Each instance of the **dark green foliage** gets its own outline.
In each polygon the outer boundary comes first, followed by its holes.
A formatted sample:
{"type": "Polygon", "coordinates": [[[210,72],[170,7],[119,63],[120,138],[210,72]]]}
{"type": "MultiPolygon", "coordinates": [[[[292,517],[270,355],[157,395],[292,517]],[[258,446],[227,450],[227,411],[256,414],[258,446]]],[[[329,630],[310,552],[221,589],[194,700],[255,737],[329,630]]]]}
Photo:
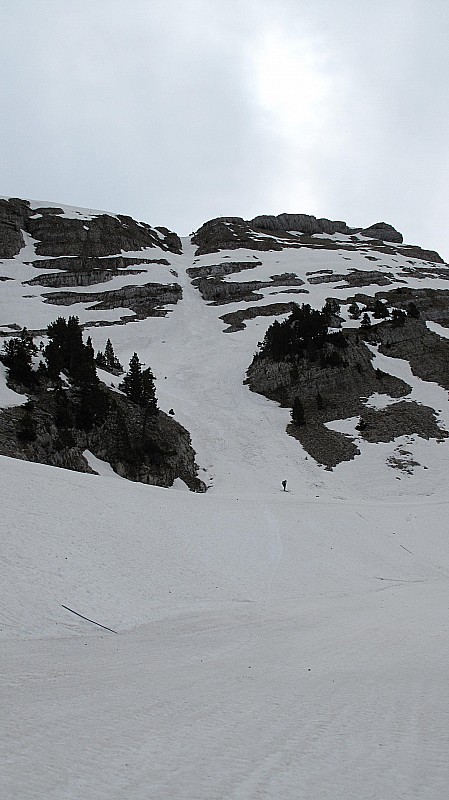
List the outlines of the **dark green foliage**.
{"type": "Polygon", "coordinates": [[[5,343],[2,351],[0,355],[0,359],[9,370],[9,378],[27,386],[31,385],[35,382],[36,377],[32,369],[32,358],[37,352],[37,348],[34,344],[32,335],[24,328],[20,337],[8,339],[5,343]]]}
{"type": "Polygon", "coordinates": [[[59,388],[54,391],[55,409],[55,423],[59,430],[73,427],[75,423],[73,404],[68,399],[66,390],[59,388]]]}
{"type": "Polygon", "coordinates": [[[97,365],[101,368],[114,374],[123,372],[123,368],[119,360],[115,355],[112,343],[109,338],[106,344],[104,353],[99,350],[95,359],[97,365]]]}
{"type": "Polygon", "coordinates": [[[389,316],[389,311],[387,305],[378,299],[376,299],[374,305],[373,310],[373,314],[374,318],[379,319],[383,319],[389,316]]]}
{"type": "Polygon", "coordinates": [[[97,381],[93,347],[89,336],[87,344],[83,344],[82,333],[78,317],[70,316],[67,321],[62,316],[48,326],[47,331],[49,343],[44,350],[49,378],[57,379],[61,371],[67,373],[73,381],[79,385],[93,383],[97,381]]]}
{"type": "Polygon", "coordinates": [[[321,394],[318,390],[316,397],[316,401],[317,407],[320,411],[321,410],[324,408],[324,402],[321,394]]]}
{"type": "Polygon", "coordinates": [[[323,346],[328,332],[328,314],[313,309],[307,304],[299,305],[281,324],[277,320],[268,328],[258,356],[262,358],[270,358],[275,361],[281,361],[310,354],[323,346]]]}
{"type": "Polygon", "coordinates": [[[406,318],[406,313],[403,311],[395,308],[392,312],[392,323],[394,327],[400,327],[404,325],[406,318]]]}
{"type": "Polygon", "coordinates": [[[34,415],[34,404],[29,400],[25,405],[23,416],[19,423],[17,433],[18,439],[24,443],[33,441],[36,439],[37,431],[37,424],[34,415]]]}
{"type": "Polygon", "coordinates": [[[323,306],[322,313],[326,315],[328,319],[331,317],[339,315],[341,310],[341,305],[336,299],[332,298],[328,298],[323,306]]]}
{"type": "Polygon", "coordinates": [[[418,308],[414,302],[413,301],[408,304],[407,311],[407,315],[415,319],[420,317],[420,312],[418,308]]]}
{"type": "Polygon", "coordinates": [[[296,397],[294,401],[292,410],[291,414],[292,420],[296,425],[300,426],[305,424],[305,418],[304,407],[299,397],[296,397]]]}
{"type": "Polygon", "coordinates": [[[344,334],[341,330],[336,332],[328,335],[327,340],[336,347],[341,348],[345,348],[349,345],[344,334]]]}
{"type": "Polygon", "coordinates": [[[86,383],[81,386],[79,390],[79,396],[75,406],[75,417],[76,427],[83,430],[88,430],[94,425],[101,424],[106,418],[109,408],[109,400],[107,394],[96,384],[90,384],[86,383]]]}
{"type": "Polygon", "coordinates": [[[365,312],[362,317],[361,324],[361,328],[369,328],[371,325],[371,321],[368,313],[366,312],[365,312]]]}
{"type": "Polygon", "coordinates": [[[361,311],[357,303],[353,302],[349,307],[348,310],[349,314],[352,319],[359,319],[361,315],[361,311]]]}
{"type": "Polygon", "coordinates": [[[107,370],[106,358],[104,353],[102,351],[98,351],[96,356],[95,359],[96,365],[100,368],[104,370],[107,370]]]}
{"type": "Polygon", "coordinates": [[[157,403],[155,394],[154,377],[149,367],[142,372],[142,365],[139,360],[137,353],[134,353],[129,363],[129,369],[119,387],[127,396],[130,400],[140,406],[148,409],[153,414],[157,414],[157,403]]]}
{"type": "Polygon", "coordinates": [[[55,341],[50,340],[44,351],[45,358],[47,366],[47,373],[49,378],[53,380],[57,380],[61,372],[64,368],[64,363],[61,349],[55,341]]]}
{"type": "Polygon", "coordinates": [[[332,367],[337,367],[342,365],[343,361],[339,353],[335,349],[325,356],[325,365],[332,367]]]}
{"type": "Polygon", "coordinates": [[[71,431],[66,428],[62,428],[59,432],[58,436],[54,443],[55,451],[61,451],[68,448],[72,448],[76,446],[76,440],[71,431]]]}

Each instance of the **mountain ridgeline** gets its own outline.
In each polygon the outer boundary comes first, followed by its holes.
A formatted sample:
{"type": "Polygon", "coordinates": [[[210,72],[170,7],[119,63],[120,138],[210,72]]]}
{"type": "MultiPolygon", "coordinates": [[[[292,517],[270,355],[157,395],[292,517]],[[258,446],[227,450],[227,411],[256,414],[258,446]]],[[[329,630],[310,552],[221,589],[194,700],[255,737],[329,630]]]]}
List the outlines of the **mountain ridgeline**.
{"type": "MultiPolygon", "coordinates": [[[[401,233],[383,221],[364,228],[302,214],[285,214],[252,218],[223,217],[206,222],[186,241],[165,227],[154,227],[127,216],[10,198],[0,200],[0,290],[2,294],[1,352],[7,388],[17,393],[18,401],[6,400],[0,413],[0,453],[78,471],[96,471],[91,456],[110,465],[118,475],[136,481],[170,487],[179,478],[193,491],[205,491],[188,430],[173,419],[172,404],[185,401],[186,420],[195,412],[181,376],[161,376],[165,339],[183,319],[186,340],[194,343],[186,353],[207,353],[211,337],[234,336],[245,343],[247,354],[247,388],[291,410],[286,432],[298,440],[298,451],[329,471],[358,456],[368,444],[424,440],[442,443],[448,436],[436,407],[416,399],[411,379],[392,365],[406,362],[415,378],[449,390],[449,343],[443,331],[449,327],[449,269],[437,252],[404,243],[401,233]],[[164,378],[165,413],[157,400],[157,379],[164,378]],[[256,327],[263,324],[265,332],[255,351],[256,327]],[[159,376],[152,371],[152,352],[159,364],[159,376]],[[223,331],[211,323],[214,307],[223,331]],[[201,328],[189,327],[199,317],[205,321],[201,328]],[[188,307],[188,314],[179,315],[180,307],[188,307]]],[[[418,463],[411,458],[392,458],[392,465],[408,471],[418,463]]],[[[243,377],[235,372],[231,380],[240,383],[243,377]]]]}

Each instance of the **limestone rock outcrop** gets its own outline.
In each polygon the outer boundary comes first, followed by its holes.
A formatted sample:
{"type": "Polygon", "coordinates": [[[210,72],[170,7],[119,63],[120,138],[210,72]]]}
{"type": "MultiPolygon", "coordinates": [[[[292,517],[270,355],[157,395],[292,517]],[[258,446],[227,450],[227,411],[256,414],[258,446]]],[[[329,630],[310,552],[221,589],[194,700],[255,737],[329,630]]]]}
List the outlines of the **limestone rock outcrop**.
{"type": "Polygon", "coordinates": [[[25,231],[37,241],[36,250],[37,255],[58,256],[102,257],[126,251],[136,251],[155,246],[165,250],[177,253],[181,251],[181,242],[177,235],[165,228],[152,228],[149,224],[136,221],[127,215],[94,214],[78,218],[66,215],[62,208],[45,206],[32,209],[29,202],[15,198],[0,201],[0,257],[11,258],[18,254],[24,243],[21,231],[25,231]]]}

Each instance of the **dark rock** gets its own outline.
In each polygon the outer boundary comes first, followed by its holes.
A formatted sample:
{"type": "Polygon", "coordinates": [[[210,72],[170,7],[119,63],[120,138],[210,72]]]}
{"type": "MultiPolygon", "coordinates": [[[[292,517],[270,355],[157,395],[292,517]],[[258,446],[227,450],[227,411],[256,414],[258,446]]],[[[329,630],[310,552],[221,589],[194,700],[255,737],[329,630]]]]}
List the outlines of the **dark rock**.
{"type": "Polygon", "coordinates": [[[449,340],[441,337],[429,330],[426,326],[424,320],[407,317],[401,326],[397,327],[385,322],[372,327],[369,335],[374,337],[379,344],[380,351],[387,356],[407,360],[410,364],[413,374],[424,380],[435,382],[449,391],[449,340]]]}
{"type": "Polygon", "coordinates": [[[25,201],[14,198],[8,200],[0,199],[0,258],[12,258],[19,253],[24,244],[22,232],[25,226],[25,220],[29,212],[29,204],[25,201]]]}
{"type": "Polygon", "coordinates": [[[363,413],[363,417],[365,424],[361,432],[364,439],[370,442],[389,442],[398,437],[415,434],[425,439],[435,439],[442,442],[449,434],[438,426],[434,410],[415,402],[402,401],[398,403],[392,404],[381,410],[366,408],[363,413]]]}
{"type": "Polygon", "coordinates": [[[74,255],[86,257],[111,255],[125,251],[134,251],[157,246],[166,250],[181,251],[181,242],[176,236],[176,244],[171,237],[168,241],[160,236],[148,224],[135,222],[132,218],[122,215],[112,216],[103,214],[88,220],[74,219],[46,213],[46,209],[36,209],[43,216],[28,218],[27,229],[35,239],[39,240],[35,250],[38,255],[74,255]]]}
{"type": "Polygon", "coordinates": [[[338,288],[371,286],[373,284],[382,286],[393,283],[393,274],[390,272],[370,271],[354,269],[347,273],[339,273],[315,275],[308,277],[309,284],[333,283],[338,282],[343,284],[338,288]]]}
{"type": "Polygon", "coordinates": [[[248,222],[254,228],[276,232],[299,231],[309,235],[317,233],[321,233],[332,234],[336,233],[349,234],[353,233],[355,229],[350,229],[344,221],[332,221],[325,218],[317,219],[314,215],[300,214],[290,214],[284,213],[276,216],[266,215],[257,216],[248,222]]]}
{"type": "Polygon", "coordinates": [[[214,219],[207,222],[197,230],[191,240],[197,245],[196,255],[217,252],[222,249],[232,250],[246,247],[253,250],[267,251],[272,250],[282,251],[282,245],[275,239],[268,236],[261,238],[257,238],[249,223],[240,218],[227,217],[214,219]]]}
{"type": "MultiPolygon", "coordinates": [[[[25,411],[23,407],[8,408],[0,411],[0,454],[82,472],[92,472],[83,455],[83,451],[87,449],[100,459],[110,464],[119,475],[130,480],[160,486],[171,486],[176,478],[181,478],[192,491],[205,491],[205,484],[197,477],[198,470],[188,431],[169,416],[160,411],[154,416],[122,396],[101,385],[100,390],[110,406],[103,421],[94,424],[87,430],[71,427],[58,427],[54,392],[43,387],[32,395],[33,417],[36,424],[36,438],[31,441],[22,441],[19,435],[25,411]]],[[[64,390],[69,409],[76,402],[77,390],[71,388],[64,390]]]]}
{"type": "Polygon", "coordinates": [[[177,284],[163,284],[149,283],[142,286],[127,286],[120,289],[102,292],[56,292],[49,294],[44,294],[45,302],[51,304],[69,306],[77,303],[94,304],[89,307],[101,310],[123,307],[132,309],[137,317],[141,319],[151,316],[163,316],[166,312],[160,307],[169,304],[176,304],[182,297],[182,288],[177,284]]]}
{"type": "Polygon", "coordinates": [[[137,222],[128,216],[120,215],[99,214],[87,219],[66,217],[62,208],[43,207],[32,210],[28,201],[12,198],[8,200],[0,200],[0,258],[13,258],[25,244],[21,231],[25,231],[38,241],[36,251],[37,255],[95,257],[106,256],[125,251],[136,251],[155,246],[168,251],[179,253],[182,248],[180,239],[177,235],[165,228],[154,229],[146,223],[137,222]]]}
{"type": "Polygon", "coordinates": [[[262,265],[262,262],[257,260],[251,262],[247,261],[243,262],[233,262],[229,261],[218,264],[188,268],[186,271],[190,278],[193,279],[209,277],[222,277],[229,274],[234,274],[246,270],[253,269],[262,265]]]}
{"type": "Polygon", "coordinates": [[[372,225],[367,228],[361,230],[360,233],[365,237],[396,243],[403,243],[403,236],[392,226],[384,222],[380,222],[372,225]]]}
{"type": "Polygon", "coordinates": [[[264,306],[254,306],[243,309],[220,316],[220,318],[228,327],[222,332],[229,333],[237,332],[246,329],[245,321],[249,319],[253,319],[257,317],[270,316],[276,316],[292,312],[296,307],[296,303],[291,302],[289,303],[277,303],[264,306]]]}
{"type": "MultiPolygon", "coordinates": [[[[403,310],[407,312],[411,303],[415,305],[422,319],[436,322],[444,326],[449,326],[449,289],[432,289],[428,288],[418,289],[407,286],[401,286],[391,290],[378,292],[373,296],[361,293],[356,294],[351,297],[346,298],[345,303],[357,302],[373,309],[376,300],[385,301],[388,306],[403,310]]],[[[421,339],[424,332],[421,328],[419,335],[421,339]]]]}
{"type": "Polygon", "coordinates": [[[294,363],[284,361],[276,362],[256,355],[248,370],[246,382],[251,389],[287,407],[293,407],[295,398],[299,397],[304,408],[305,425],[291,425],[287,431],[298,438],[308,453],[320,463],[330,468],[334,467],[339,461],[354,457],[357,453],[357,447],[342,434],[325,428],[325,423],[362,414],[364,410],[363,399],[376,392],[396,397],[402,397],[410,392],[410,387],[403,381],[373,368],[371,352],[356,330],[345,330],[346,347],[342,349],[328,341],[319,352],[311,353],[309,357],[298,357],[294,363]]]}

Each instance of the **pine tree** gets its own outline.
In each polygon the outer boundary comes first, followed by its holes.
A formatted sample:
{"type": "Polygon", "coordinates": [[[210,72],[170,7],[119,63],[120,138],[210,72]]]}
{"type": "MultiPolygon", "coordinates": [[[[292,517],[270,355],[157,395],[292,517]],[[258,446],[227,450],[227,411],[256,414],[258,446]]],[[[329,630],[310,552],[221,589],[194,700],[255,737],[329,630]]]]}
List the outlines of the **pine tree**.
{"type": "Polygon", "coordinates": [[[123,368],[119,360],[115,355],[112,343],[108,338],[105,348],[105,352],[99,351],[98,352],[95,359],[97,365],[101,368],[109,372],[116,374],[123,372],[123,368]]]}
{"type": "Polygon", "coordinates": [[[114,349],[110,339],[108,339],[105,347],[104,356],[105,354],[106,367],[109,371],[113,371],[122,372],[123,370],[121,363],[115,355],[114,349]]]}
{"type": "Polygon", "coordinates": [[[356,302],[352,302],[349,306],[348,310],[349,314],[352,319],[359,319],[361,314],[360,308],[356,302]]]}
{"type": "Polygon", "coordinates": [[[38,352],[30,333],[24,328],[20,337],[8,339],[5,343],[3,349],[0,355],[0,359],[9,370],[9,378],[17,381],[26,385],[31,385],[35,379],[35,375],[32,370],[32,357],[38,352]]]}
{"type": "Polygon", "coordinates": [[[142,372],[142,365],[138,357],[137,353],[134,353],[129,363],[129,369],[119,387],[127,396],[133,402],[143,407],[147,408],[150,413],[157,413],[157,403],[155,394],[154,377],[149,367],[142,372]]]}
{"type": "Polygon", "coordinates": [[[371,321],[368,313],[366,312],[365,312],[362,317],[361,326],[363,328],[367,328],[371,326],[371,321]]]}
{"type": "Polygon", "coordinates": [[[298,425],[302,425],[305,424],[305,418],[304,407],[299,397],[296,397],[294,400],[293,406],[291,414],[293,422],[298,425]]]}
{"type": "Polygon", "coordinates": [[[17,434],[18,439],[23,442],[30,442],[35,440],[37,435],[37,424],[34,415],[34,405],[32,401],[28,400],[24,408],[24,413],[18,427],[17,434]]]}
{"type": "Polygon", "coordinates": [[[158,410],[155,391],[154,378],[153,374],[150,368],[148,368],[142,372],[142,400],[140,404],[145,406],[148,410],[150,414],[156,414],[158,410]]]}
{"type": "Polygon", "coordinates": [[[105,354],[101,351],[98,351],[96,356],[95,359],[97,366],[104,370],[107,370],[107,366],[105,354]]]}
{"type": "Polygon", "coordinates": [[[134,353],[129,363],[129,369],[119,387],[133,403],[139,404],[142,396],[143,389],[143,385],[141,365],[137,353],[134,353]]]}
{"type": "Polygon", "coordinates": [[[61,371],[65,371],[77,385],[92,384],[98,381],[96,374],[94,352],[91,340],[89,336],[86,344],[83,343],[82,332],[78,317],[72,316],[66,320],[62,317],[58,318],[55,322],[50,324],[47,329],[47,334],[50,341],[45,349],[45,356],[47,363],[48,375],[56,380],[61,371]]]}

